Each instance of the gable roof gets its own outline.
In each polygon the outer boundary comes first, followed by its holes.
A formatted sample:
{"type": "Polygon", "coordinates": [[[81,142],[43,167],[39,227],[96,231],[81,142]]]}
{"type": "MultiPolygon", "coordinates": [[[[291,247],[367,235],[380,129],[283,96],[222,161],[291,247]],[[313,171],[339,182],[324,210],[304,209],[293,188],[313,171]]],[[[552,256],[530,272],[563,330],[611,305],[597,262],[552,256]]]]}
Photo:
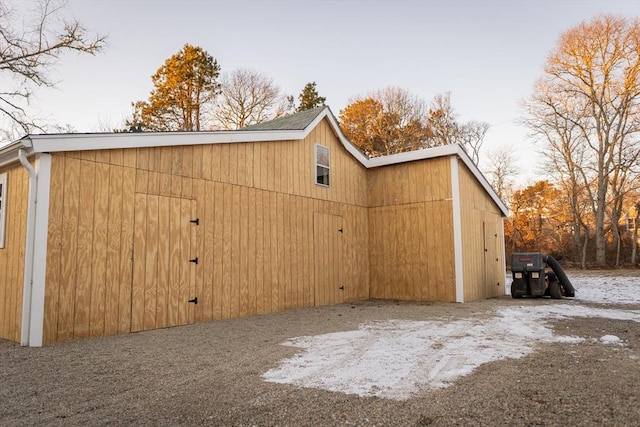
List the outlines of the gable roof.
{"type": "Polygon", "coordinates": [[[258,131],[265,130],[304,130],[326,107],[322,106],[289,115],[243,128],[242,130],[258,131]]]}
{"type": "Polygon", "coordinates": [[[0,167],[18,161],[18,151],[23,150],[25,154],[108,149],[151,147],[229,143],[278,141],[291,140],[303,140],[322,120],[327,119],[336,136],[347,151],[366,168],[372,168],[439,157],[457,156],[473,174],[504,215],[508,215],[509,210],[465,151],[457,144],[441,146],[379,157],[368,158],[357,149],[344,135],[335,117],[327,105],[238,130],[224,131],[173,132],[91,133],[65,134],[31,134],[0,148],[0,167]]]}

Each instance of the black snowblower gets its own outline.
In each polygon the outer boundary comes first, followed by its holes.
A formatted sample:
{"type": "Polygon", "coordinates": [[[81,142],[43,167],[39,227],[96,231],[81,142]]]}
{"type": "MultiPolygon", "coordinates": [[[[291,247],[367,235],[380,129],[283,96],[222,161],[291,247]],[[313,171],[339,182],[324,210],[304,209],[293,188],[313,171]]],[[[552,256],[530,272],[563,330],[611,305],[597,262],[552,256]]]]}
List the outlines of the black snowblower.
{"type": "Polygon", "coordinates": [[[511,267],[512,275],[511,294],[513,298],[521,298],[525,296],[542,297],[547,296],[553,299],[559,299],[563,296],[570,297],[575,297],[575,290],[564,271],[556,259],[549,255],[541,253],[513,253],[512,258],[511,267]],[[547,272],[545,267],[549,267],[552,271],[547,272]]]}

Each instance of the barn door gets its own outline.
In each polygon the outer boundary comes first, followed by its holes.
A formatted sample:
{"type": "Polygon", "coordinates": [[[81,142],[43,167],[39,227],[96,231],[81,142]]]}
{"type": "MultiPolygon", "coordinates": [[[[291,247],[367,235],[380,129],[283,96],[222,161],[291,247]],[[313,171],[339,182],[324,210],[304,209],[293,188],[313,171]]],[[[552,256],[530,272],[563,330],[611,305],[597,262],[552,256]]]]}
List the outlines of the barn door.
{"type": "Polygon", "coordinates": [[[315,286],[314,299],[316,307],[318,306],[341,303],[344,301],[344,285],[342,282],[342,238],[343,232],[341,216],[320,213],[316,212],[314,215],[314,232],[315,286]]]}
{"type": "Polygon", "coordinates": [[[132,332],[193,323],[196,317],[197,299],[195,292],[195,280],[198,261],[196,250],[197,229],[199,221],[196,217],[196,200],[144,194],[136,194],[131,313],[132,317],[131,326],[132,332]]]}
{"type": "Polygon", "coordinates": [[[504,275],[500,261],[500,243],[498,224],[493,216],[486,216],[483,222],[484,246],[484,282],[486,291],[498,287],[504,275]]]}

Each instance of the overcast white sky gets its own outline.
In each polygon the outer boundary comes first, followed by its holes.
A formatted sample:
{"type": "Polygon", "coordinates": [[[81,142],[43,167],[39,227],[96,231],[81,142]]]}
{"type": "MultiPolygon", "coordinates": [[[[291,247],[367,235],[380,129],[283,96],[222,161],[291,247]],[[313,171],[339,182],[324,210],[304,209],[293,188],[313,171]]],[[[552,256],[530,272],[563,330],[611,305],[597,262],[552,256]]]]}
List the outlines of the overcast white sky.
{"type": "Polygon", "coordinates": [[[530,146],[526,141],[526,130],[513,122],[520,116],[519,101],[529,94],[536,78],[540,76],[545,59],[562,32],[601,13],[611,13],[628,17],[640,17],[640,0],[499,0],[325,1],[87,0],[69,0],[69,12],[90,29],[109,35],[109,48],[98,57],[65,55],[57,69],[57,89],[38,90],[33,106],[51,121],[70,125],[79,132],[97,131],[101,122],[117,125],[130,114],[132,101],[147,99],[152,86],[150,76],[187,42],[202,47],[217,60],[223,72],[241,68],[250,68],[266,73],[288,93],[297,96],[307,82],[314,81],[336,116],[354,96],[393,85],[403,88],[429,101],[438,93],[451,92],[452,103],[462,121],[475,120],[488,122],[491,126],[485,145],[485,152],[500,145],[517,145],[522,156],[528,156],[530,146]]]}

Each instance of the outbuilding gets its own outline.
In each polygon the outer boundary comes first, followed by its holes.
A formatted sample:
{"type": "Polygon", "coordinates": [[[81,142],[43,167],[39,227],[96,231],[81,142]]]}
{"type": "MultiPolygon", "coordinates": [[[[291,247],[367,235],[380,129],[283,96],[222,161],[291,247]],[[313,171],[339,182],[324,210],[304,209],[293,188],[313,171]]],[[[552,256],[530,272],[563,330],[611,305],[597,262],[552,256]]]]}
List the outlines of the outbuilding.
{"type": "Polygon", "coordinates": [[[458,144],[375,158],[366,158],[344,137],[329,107],[321,107],[237,131],[183,132],[150,132],[29,135],[0,149],[0,338],[34,346],[81,338],[105,336],[227,318],[374,298],[446,302],[466,302],[505,294],[503,219],[508,209],[458,144]]]}

